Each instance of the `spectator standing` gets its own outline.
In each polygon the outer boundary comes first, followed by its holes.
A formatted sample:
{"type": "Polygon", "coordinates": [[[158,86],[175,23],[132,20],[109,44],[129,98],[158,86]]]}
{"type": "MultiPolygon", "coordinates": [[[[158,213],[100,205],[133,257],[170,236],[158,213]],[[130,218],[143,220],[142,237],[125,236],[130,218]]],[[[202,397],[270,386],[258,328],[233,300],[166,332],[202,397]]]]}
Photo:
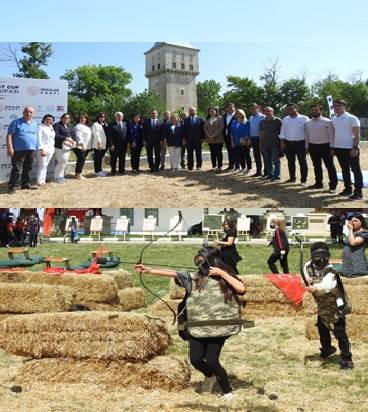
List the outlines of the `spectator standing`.
{"type": "Polygon", "coordinates": [[[208,109],[208,113],[206,118],[204,121],[204,130],[205,136],[209,145],[211,158],[212,168],[210,171],[215,171],[215,173],[221,172],[223,164],[223,158],[222,149],[224,140],[223,133],[224,124],[223,122],[223,118],[219,116],[216,108],[212,107],[208,109]]]}
{"type": "Polygon", "coordinates": [[[344,244],[343,239],[343,229],[346,220],[344,215],[340,214],[341,213],[337,210],[333,210],[330,217],[327,222],[330,226],[330,230],[332,242],[333,244],[340,243],[344,244]]]}
{"type": "Polygon", "coordinates": [[[38,243],[39,223],[38,219],[32,214],[29,219],[27,225],[27,229],[29,236],[29,247],[36,247],[38,243]]]}
{"type": "MultiPolygon", "coordinates": [[[[181,169],[185,169],[185,147],[183,144],[181,151],[181,161],[180,163],[181,169]]],[[[188,113],[184,111],[184,112],[181,113],[181,124],[184,125],[184,120],[188,117],[188,113]]]]}
{"type": "Polygon", "coordinates": [[[205,137],[204,132],[204,122],[203,118],[197,115],[195,106],[194,107],[189,108],[189,116],[184,122],[184,142],[183,142],[187,149],[188,170],[193,170],[194,164],[194,151],[196,156],[196,166],[197,170],[201,170],[202,164],[202,146],[205,137]]]}
{"type": "Polygon", "coordinates": [[[31,185],[31,171],[36,159],[36,150],[38,150],[38,127],[37,122],[33,120],[35,109],[30,106],[26,106],[24,109],[22,118],[16,119],[11,122],[8,128],[8,132],[6,136],[7,154],[11,159],[11,168],[10,177],[8,185],[8,192],[12,194],[16,193],[17,185],[20,178],[21,180],[21,189],[33,190],[37,188],[31,185]]]}
{"type": "Polygon", "coordinates": [[[279,272],[275,264],[279,260],[284,274],[288,274],[289,272],[288,262],[289,244],[286,233],[284,231],[280,226],[281,223],[279,219],[272,219],[270,222],[270,228],[275,230],[273,237],[270,243],[273,247],[273,253],[269,258],[267,262],[269,267],[273,274],[278,274],[279,272]]]}
{"type": "Polygon", "coordinates": [[[224,232],[221,241],[214,239],[214,243],[218,246],[220,246],[222,258],[225,263],[232,268],[232,269],[236,274],[240,274],[237,268],[237,263],[242,259],[237,250],[235,242],[237,235],[237,230],[235,222],[231,220],[225,220],[223,224],[224,232]]]}
{"type": "Polygon", "coordinates": [[[111,175],[115,176],[117,172],[117,164],[119,161],[118,169],[118,173],[122,175],[125,174],[125,164],[126,154],[128,146],[127,127],[126,122],[123,121],[124,116],[122,112],[116,112],[114,116],[115,120],[108,124],[108,133],[109,149],[111,160],[111,175]]]}
{"type": "Polygon", "coordinates": [[[128,139],[130,147],[132,173],[135,173],[139,171],[140,157],[141,152],[143,143],[142,142],[142,125],[143,123],[142,116],[138,113],[133,116],[133,121],[128,124],[128,139]]]}
{"type": "Polygon", "coordinates": [[[224,140],[228,155],[228,159],[229,165],[224,171],[233,171],[235,167],[235,156],[234,149],[231,143],[231,133],[232,123],[237,120],[236,115],[235,103],[227,103],[227,112],[223,115],[224,125],[224,140]]]}
{"type": "Polygon", "coordinates": [[[274,110],[270,107],[265,107],[264,111],[265,117],[260,123],[260,142],[261,150],[264,156],[265,162],[265,167],[267,174],[260,179],[265,180],[270,180],[274,182],[281,182],[281,172],[280,149],[280,142],[279,135],[281,130],[282,122],[279,118],[274,116],[274,110]]]}
{"type": "Polygon", "coordinates": [[[343,100],[334,100],[333,105],[334,111],[336,115],[332,118],[332,122],[334,129],[334,139],[332,149],[332,155],[336,155],[341,168],[344,182],[344,190],[338,194],[344,196],[349,196],[348,199],[354,201],[363,199],[362,189],[363,187],[363,178],[360,166],[360,151],[359,147],[360,139],[360,123],[357,117],[346,112],[346,102],[343,100]],[[350,171],[351,170],[354,176],[354,194],[352,191],[352,185],[350,171]]]}
{"type": "Polygon", "coordinates": [[[37,179],[36,177],[37,186],[42,186],[46,184],[47,169],[52,157],[53,157],[55,150],[55,132],[53,128],[54,118],[51,114],[46,114],[42,120],[42,124],[38,128],[38,149],[36,153],[37,165],[37,179]]]}
{"type": "Polygon", "coordinates": [[[164,143],[163,142],[163,137],[161,132],[161,128],[163,124],[162,120],[158,119],[158,111],[154,109],[150,111],[150,119],[145,120],[143,124],[143,145],[146,149],[147,153],[147,159],[150,170],[150,172],[158,172],[160,165],[160,157],[161,147],[164,143]]]}
{"type": "Polygon", "coordinates": [[[95,121],[92,126],[92,147],[94,151],[94,166],[95,174],[100,177],[104,177],[108,174],[102,170],[102,162],[107,150],[108,146],[108,137],[107,139],[108,132],[107,115],[103,112],[99,112],[96,116],[95,121]]]}
{"type": "Polygon", "coordinates": [[[79,115],[77,123],[75,127],[75,133],[77,145],[73,150],[77,158],[75,169],[75,178],[78,180],[86,179],[82,174],[83,168],[87,157],[92,147],[92,133],[91,124],[88,115],[85,113],[79,115]]]}
{"type": "Polygon", "coordinates": [[[68,161],[70,154],[70,150],[76,147],[75,128],[69,125],[72,119],[71,113],[64,113],[61,117],[59,122],[55,123],[53,127],[55,132],[55,152],[56,164],[54,172],[54,179],[55,183],[63,183],[67,181],[65,178],[65,171],[68,161]]]}
{"type": "Polygon", "coordinates": [[[298,113],[298,106],[294,103],[289,103],[287,106],[287,111],[288,115],[283,119],[280,134],[279,136],[281,140],[281,151],[285,152],[287,157],[289,174],[290,178],[285,183],[292,183],[296,181],[296,158],[298,159],[301,177],[301,184],[303,187],[307,187],[307,183],[308,168],[305,150],[305,125],[309,118],[298,113]]]}
{"type": "Polygon", "coordinates": [[[336,170],[330,148],[333,144],[333,136],[334,132],[331,120],[322,116],[323,108],[318,104],[312,104],[310,108],[312,119],[306,123],[306,133],[305,146],[306,154],[311,156],[314,168],[315,180],[315,184],[307,188],[313,189],[319,189],[323,188],[323,181],[322,160],[328,172],[329,180],[329,193],[335,193],[338,181],[336,170]]]}
{"type": "MultiPolygon", "coordinates": [[[[251,147],[253,150],[253,155],[256,166],[256,173],[252,176],[257,177],[262,177],[262,153],[260,149],[260,122],[265,119],[265,115],[260,113],[258,104],[255,103],[250,106],[250,111],[252,115],[249,119],[250,125],[250,137],[251,147]]],[[[264,175],[269,174],[265,171],[264,175]]],[[[265,167],[266,170],[266,164],[265,167]]]]}

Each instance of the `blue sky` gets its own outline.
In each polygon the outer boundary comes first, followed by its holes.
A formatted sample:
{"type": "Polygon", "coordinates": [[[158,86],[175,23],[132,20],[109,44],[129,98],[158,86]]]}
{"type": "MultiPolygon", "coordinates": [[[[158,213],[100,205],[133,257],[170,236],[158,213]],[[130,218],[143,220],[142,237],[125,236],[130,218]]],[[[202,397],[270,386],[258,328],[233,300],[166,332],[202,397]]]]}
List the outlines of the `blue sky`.
{"type": "MultiPolygon", "coordinates": [[[[354,72],[361,71],[364,79],[368,78],[368,55],[366,51],[368,3],[355,0],[348,2],[337,0],[333,3],[311,0],[302,4],[285,0],[273,1],[230,3],[188,0],[182,3],[155,2],[143,0],[135,4],[121,4],[115,1],[98,2],[82,0],[78,2],[64,1],[53,8],[51,3],[40,0],[33,6],[18,13],[10,3],[2,7],[2,16],[8,13],[15,18],[2,19],[0,34],[3,42],[38,41],[53,42],[55,54],[46,70],[51,78],[56,79],[68,69],[74,69],[83,64],[96,64],[122,66],[133,75],[133,81],[129,86],[136,94],[148,87],[148,82],[144,75],[145,63],[144,53],[157,41],[187,41],[200,50],[200,74],[197,81],[213,79],[226,86],[226,76],[233,75],[253,78],[258,84],[260,75],[271,60],[278,59],[282,77],[286,78],[306,72],[309,84],[330,72],[347,81],[354,72]]],[[[6,63],[0,63],[0,76],[11,76],[15,69],[6,63]]]]}

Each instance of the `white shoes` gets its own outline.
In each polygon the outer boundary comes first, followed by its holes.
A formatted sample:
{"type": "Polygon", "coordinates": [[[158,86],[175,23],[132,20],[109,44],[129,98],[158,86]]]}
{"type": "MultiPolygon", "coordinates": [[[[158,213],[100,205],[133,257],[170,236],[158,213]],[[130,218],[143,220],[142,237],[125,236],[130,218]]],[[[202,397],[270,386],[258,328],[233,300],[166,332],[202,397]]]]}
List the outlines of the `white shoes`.
{"type": "Polygon", "coordinates": [[[210,376],[212,377],[205,377],[203,382],[202,383],[202,392],[211,392],[213,388],[213,387],[217,380],[215,375],[210,376]]]}
{"type": "Polygon", "coordinates": [[[75,177],[77,180],[84,180],[87,178],[82,175],[80,175],[75,177]]]}
{"type": "Polygon", "coordinates": [[[96,173],[97,176],[104,177],[108,174],[107,173],[101,170],[101,171],[96,173]]]}
{"type": "Polygon", "coordinates": [[[251,170],[250,169],[246,169],[243,173],[244,176],[246,176],[250,174],[251,170]]]}
{"type": "Polygon", "coordinates": [[[235,399],[236,397],[236,396],[233,392],[229,392],[229,393],[223,395],[223,400],[226,401],[230,401],[235,399]]]}
{"type": "Polygon", "coordinates": [[[241,169],[236,169],[234,172],[234,174],[238,174],[243,172],[243,170],[241,169]]]}

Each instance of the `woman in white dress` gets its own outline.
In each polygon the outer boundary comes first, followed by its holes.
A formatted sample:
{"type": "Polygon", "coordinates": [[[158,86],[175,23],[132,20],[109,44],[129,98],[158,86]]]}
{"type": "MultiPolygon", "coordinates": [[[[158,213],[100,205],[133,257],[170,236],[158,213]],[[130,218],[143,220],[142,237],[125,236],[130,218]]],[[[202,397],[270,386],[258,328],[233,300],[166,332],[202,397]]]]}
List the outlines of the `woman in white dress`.
{"type": "Polygon", "coordinates": [[[39,149],[36,153],[37,165],[37,186],[42,186],[46,184],[46,179],[47,169],[55,150],[54,143],[55,145],[55,132],[53,128],[54,118],[51,114],[46,114],[42,120],[42,124],[38,128],[38,137],[39,149]]]}
{"type": "Polygon", "coordinates": [[[75,127],[75,133],[77,145],[73,150],[77,158],[75,169],[75,178],[79,180],[86,179],[82,174],[83,168],[88,154],[92,147],[92,133],[91,124],[89,118],[87,114],[84,113],[79,115],[77,123],[75,127]]]}

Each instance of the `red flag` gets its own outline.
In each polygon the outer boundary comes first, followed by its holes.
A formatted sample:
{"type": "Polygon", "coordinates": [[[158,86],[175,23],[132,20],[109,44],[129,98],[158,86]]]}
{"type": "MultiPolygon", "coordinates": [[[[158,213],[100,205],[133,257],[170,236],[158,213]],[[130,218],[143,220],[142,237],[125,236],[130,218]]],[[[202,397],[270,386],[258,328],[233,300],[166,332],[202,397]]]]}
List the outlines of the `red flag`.
{"type": "Polygon", "coordinates": [[[299,276],[292,274],[265,274],[262,276],[268,277],[279,289],[283,291],[286,296],[293,302],[298,305],[302,302],[303,296],[306,290],[306,289],[302,284],[301,278],[299,276]]]}

